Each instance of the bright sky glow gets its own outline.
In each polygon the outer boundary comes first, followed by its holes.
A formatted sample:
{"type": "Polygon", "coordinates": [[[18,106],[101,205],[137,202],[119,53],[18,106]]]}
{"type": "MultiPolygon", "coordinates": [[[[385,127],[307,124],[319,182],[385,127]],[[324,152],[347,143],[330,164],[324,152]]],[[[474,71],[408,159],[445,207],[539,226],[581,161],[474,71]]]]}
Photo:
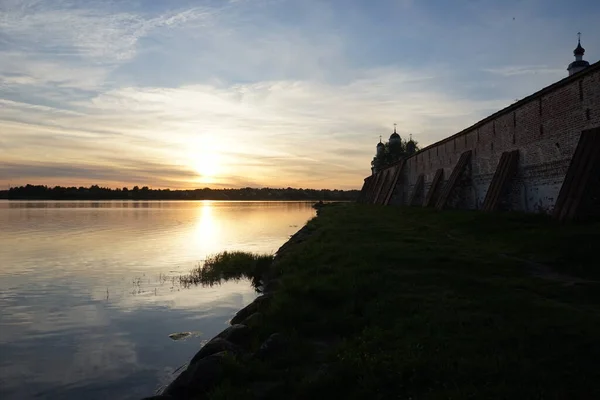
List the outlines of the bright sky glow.
{"type": "Polygon", "coordinates": [[[257,186],[359,189],[369,169],[379,135],[389,137],[395,121],[402,136],[410,134],[423,146],[446,137],[525,96],[566,76],[580,30],[587,61],[596,62],[600,56],[600,3],[595,0],[552,1],[434,0],[427,1],[395,0],[133,0],[0,0],[0,187],[23,184],[133,186],[184,188],[257,186]]]}

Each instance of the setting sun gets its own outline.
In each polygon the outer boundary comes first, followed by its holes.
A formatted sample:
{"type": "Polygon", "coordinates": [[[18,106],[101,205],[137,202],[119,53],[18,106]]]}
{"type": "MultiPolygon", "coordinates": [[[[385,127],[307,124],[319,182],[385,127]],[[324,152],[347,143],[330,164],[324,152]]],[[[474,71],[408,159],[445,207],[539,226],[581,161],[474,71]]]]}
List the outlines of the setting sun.
{"type": "Polygon", "coordinates": [[[196,172],[204,178],[211,178],[216,176],[219,170],[219,158],[217,155],[208,153],[202,153],[197,155],[193,162],[193,167],[196,172]]]}
{"type": "Polygon", "coordinates": [[[215,177],[222,173],[223,159],[215,143],[212,139],[205,137],[198,137],[190,148],[187,156],[188,164],[199,176],[198,181],[205,183],[213,183],[215,177]]]}

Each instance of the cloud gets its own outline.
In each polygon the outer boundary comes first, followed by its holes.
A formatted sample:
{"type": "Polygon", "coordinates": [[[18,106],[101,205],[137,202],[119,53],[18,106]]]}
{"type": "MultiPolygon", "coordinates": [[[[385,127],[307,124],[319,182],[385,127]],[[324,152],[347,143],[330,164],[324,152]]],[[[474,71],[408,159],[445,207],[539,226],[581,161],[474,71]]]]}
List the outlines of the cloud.
{"type": "Polygon", "coordinates": [[[181,10],[169,11],[153,16],[117,10],[114,2],[92,1],[86,2],[83,8],[81,2],[64,0],[49,2],[27,0],[0,2],[0,37],[4,42],[0,49],[3,64],[0,70],[0,87],[17,87],[23,85],[34,85],[51,89],[66,87],[82,90],[99,90],[112,85],[110,74],[121,65],[133,59],[139,51],[139,41],[159,30],[172,29],[182,25],[198,24],[212,16],[211,10],[198,7],[181,10]]]}
{"type": "MultiPolygon", "coordinates": [[[[223,165],[220,182],[252,182],[264,186],[287,186],[292,183],[305,187],[356,187],[357,178],[368,174],[370,159],[379,134],[391,130],[380,121],[398,122],[401,134],[415,133],[416,138],[423,144],[443,138],[488,112],[506,104],[502,101],[473,101],[451,98],[436,90],[437,81],[433,72],[407,71],[377,69],[363,72],[354,80],[344,85],[301,81],[270,81],[226,86],[192,85],[175,88],[143,88],[129,87],[111,90],[90,99],[69,104],[78,112],[56,110],[52,108],[11,103],[13,120],[37,119],[30,114],[40,113],[39,124],[52,129],[56,134],[71,138],[66,148],[55,150],[66,159],[73,159],[73,154],[84,152],[97,166],[106,161],[105,155],[116,150],[120,161],[115,161],[115,168],[120,169],[131,183],[134,179],[147,180],[151,174],[122,168],[127,156],[136,162],[153,153],[160,163],[176,162],[186,169],[193,168],[195,158],[215,154],[223,165]],[[128,143],[127,149],[113,148],[120,143],[128,143]],[[76,125],[79,132],[69,132],[76,125]],[[47,121],[52,114],[51,127],[47,121]],[[240,177],[240,170],[248,175],[240,177]]],[[[113,172],[102,173],[95,168],[81,168],[73,177],[89,174],[90,178],[117,179],[113,172]]],[[[68,177],[67,170],[48,168],[48,173],[61,177],[68,177]]],[[[177,171],[163,170],[155,165],[156,175],[167,174],[173,180],[177,171]]],[[[33,134],[31,141],[41,140],[41,148],[49,145],[39,134],[33,134]]],[[[183,172],[180,180],[192,178],[183,172]]],[[[17,170],[12,169],[5,172],[15,174],[17,170]]],[[[29,177],[35,172],[28,170],[29,177]]]]}
{"type": "Polygon", "coordinates": [[[31,181],[43,184],[49,180],[56,179],[69,182],[79,182],[87,186],[92,183],[101,183],[105,182],[114,183],[123,182],[124,178],[129,182],[149,182],[155,187],[168,187],[179,181],[187,182],[198,178],[198,173],[185,169],[152,163],[141,163],[137,160],[135,164],[131,162],[122,162],[118,164],[86,165],[80,165],[74,169],[72,164],[51,163],[53,162],[3,163],[0,167],[0,176],[11,176],[27,182],[31,181]]]}
{"type": "Polygon", "coordinates": [[[96,1],[87,3],[85,8],[78,7],[78,2],[65,0],[53,2],[27,1],[7,3],[0,7],[3,16],[0,20],[0,29],[8,38],[8,43],[39,55],[49,54],[55,56],[76,56],[96,60],[104,63],[131,59],[135,54],[137,42],[154,29],[174,26],[203,18],[208,15],[208,11],[201,8],[192,8],[179,12],[170,12],[150,18],[132,12],[114,12],[113,3],[96,1]],[[39,43],[44,43],[43,48],[35,45],[39,43]]]}
{"type": "Polygon", "coordinates": [[[105,66],[82,65],[78,62],[71,62],[54,58],[42,58],[22,52],[1,52],[3,63],[0,73],[0,84],[6,88],[36,85],[37,87],[44,86],[55,88],[66,87],[76,88],[82,90],[93,90],[103,87],[109,71],[105,66]]]}
{"type": "Polygon", "coordinates": [[[84,115],[70,110],[51,107],[42,105],[34,104],[24,102],[20,102],[4,99],[0,99],[0,105],[2,105],[2,109],[3,113],[8,113],[10,109],[14,109],[28,112],[36,113],[43,113],[44,115],[51,114],[78,115],[84,115]]]}
{"type": "Polygon", "coordinates": [[[518,75],[545,74],[564,74],[564,69],[552,68],[542,65],[525,65],[521,66],[506,66],[498,68],[488,68],[484,70],[493,74],[496,74],[507,77],[518,75]]]}
{"type": "MultiPolygon", "coordinates": [[[[433,7],[411,1],[383,2],[367,7],[350,1],[343,9],[324,2],[276,0],[216,2],[128,3],[94,0],[49,2],[29,0],[6,0],[0,4],[0,130],[0,156],[16,168],[5,168],[1,182],[30,179],[39,171],[50,184],[68,184],[70,179],[85,179],[84,175],[129,185],[158,183],[175,187],[255,185],[260,186],[359,187],[368,170],[380,134],[386,139],[395,121],[403,137],[411,133],[423,147],[447,136],[565,76],[572,42],[540,29],[553,21],[554,8],[541,10],[537,1],[500,5],[482,1],[459,7],[433,7]],[[41,170],[46,166],[56,174],[53,179],[41,170]],[[75,171],[69,174],[64,168],[70,165],[75,171]],[[207,170],[218,171],[208,179],[207,170]]],[[[591,21],[598,11],[591,9],[579,22],[591,21]]],[[[588,49],[598,42],[590,31],[588,49]]],[[[565,22],[556,28],[562,32],[570,29],[565,22]]]]}

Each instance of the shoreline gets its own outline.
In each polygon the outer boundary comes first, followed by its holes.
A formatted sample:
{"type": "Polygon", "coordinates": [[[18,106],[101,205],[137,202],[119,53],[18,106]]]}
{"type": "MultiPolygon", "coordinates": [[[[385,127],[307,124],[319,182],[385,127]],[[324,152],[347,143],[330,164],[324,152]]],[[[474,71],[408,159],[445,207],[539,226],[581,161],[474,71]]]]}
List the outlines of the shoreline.
{"type": "MultiPolygon", "coordinates": [[[[223,367],[234,359],[259,359],[274,351],[278,351],[278,344],[281,338],[279,333],[274,332],[258,347],[258,351],[248,354],[249,344],[256,341],[259,337],[252,337],[262,321],[262,312],[272,300],[275,293],[280,287],[279,274],[273,274],[282,257],[293,249],[294,245],[303,242],[312,232],[307,223],[290,237],[276,252],[271,263],[270,274],[263,275],[261,279],[262,285],[257,291],[259,295],[249,304],[238,311],[228,322],[230,326],[206,342],[187,363],[178,368],[179,374],[167,385],[159,389],[156,394],[141,400],[178,399],[184,399],[193,398],[204,395],[217,384],[225,380],[223,367]],[[198,379],[203,384],[197,385],[198,379]]],[[[321,208],[326,206],[322,203],[317,207],[317,217],[321,208]]]]}
{"type": "Polygon", "coordinates": [[[153,189],[146,186],[142,187],[136,186],[130,189],[126,187],[120,188],[110,188],[93,185],[89,187],[69,187],[37,185],[28,184],[24,186],[12,187],[7,190],[0,190],[0,199],[11,200],[51,200],[56,201],[95,200],[211,200],[252,201],[271,201],[275,200],[294,201],[355,201],[361,191],[356,189],[341,190],[333,189],[287,188],[272,188],[268,187],[254,188],[235,188],[212,189],[207,187],[194,189],[153,189]]]}
{"type": "Polygon", "coordinates": [[[596,247],[600,237],[600,221],[583,224],[560,225],[546,216],[513,213],[437,212],[432,209],[381,207],[350,203],[320,206],[316,216],[279,248],[264,278],[264,293],[230,319],[230,326],[212,339],[191,358],[185,370],[170,383],[161,394],[144,399],[221,399],[410,398],[547,398],[595,398],[600,396],[600,372],[595,367],[600,351],[597,339],[600,335],[600,273],[597,269],[596,247]]]}

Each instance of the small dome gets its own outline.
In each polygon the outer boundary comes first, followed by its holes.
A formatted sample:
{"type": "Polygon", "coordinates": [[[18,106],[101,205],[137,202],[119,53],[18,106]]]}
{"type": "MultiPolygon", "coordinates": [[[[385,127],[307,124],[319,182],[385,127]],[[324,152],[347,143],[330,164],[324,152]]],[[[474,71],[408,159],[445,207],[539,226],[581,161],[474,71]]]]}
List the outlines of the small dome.
{"type": "Polygon", "coordinates": [[[585,50],[581,45],[579,41],[578,45],[574,51],[574,54],[575,56],[580,55],[584,55],[585,51],[585,50]]]}
{"type": "Polygon", "coordinates": [[[407,151],[410,155],[411,154],[415,153],[416,149],[416,145],[414,141],[411,139],[407,142],[406,147],[407,151]]]}
{"type": "Polygon", "coordinates": [[[377,148],[386,146],[381,142],[380,141],[377,145],[377,148]]]}
{"type": "Polygon", "coordinates": [[[589,66],[591,64],[587,61],[583,60],[578,60],[580,61],[575,61],[570,64],[569,63],[568,69],[579,68],[584,68],[589,66]]]}

